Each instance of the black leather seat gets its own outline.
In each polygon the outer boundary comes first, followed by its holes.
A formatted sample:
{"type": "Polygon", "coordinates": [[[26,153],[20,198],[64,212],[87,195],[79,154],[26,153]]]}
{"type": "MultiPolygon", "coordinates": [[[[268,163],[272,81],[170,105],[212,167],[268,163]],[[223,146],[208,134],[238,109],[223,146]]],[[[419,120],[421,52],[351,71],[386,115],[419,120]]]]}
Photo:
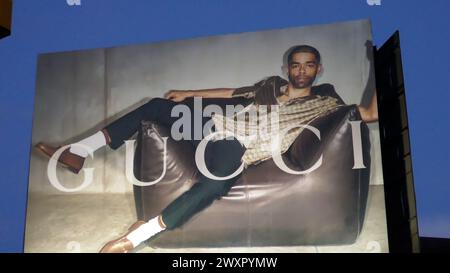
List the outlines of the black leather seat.
{"type": "MultiPolygon", "coordinates": [[[[335,112],[310,124],[321,131],[321,141],[306,129],[283,156],[285,163],[293,169],[304,170],[308,168],[323,154],[323,163],[316,171],[303,175],[294,175],[286,173],[277,167],[271,159],[245,170],[229,194],[196,215],[180,228],[162,233],[150,242],[153,247],[212,247],[235,246],[284,246],[303,245],[348,244],[355,242],[361,230],[365,216],[370,174],[370,144],[368,128],[365,124],[361,123],[363,154],[365,169],[352,169],[354,165],[352,137],[352,130],[348,120],[361,120],[355,104],[341,108],[335,112]]],[[[138,219],[147,220],[157,215],[172,201],[191,187],[196,180],[197,171],[194,160],[194,150],[190,144],[170,139],[170,129],[145,120],[139,133],[135,157],[135,176],[142,181],[152,181],[161,176],[163,165],[163,137],[168,137],[167,171],[162,181],[154,185],[142,187],[134,186],[134,190],[138,219]]]]}

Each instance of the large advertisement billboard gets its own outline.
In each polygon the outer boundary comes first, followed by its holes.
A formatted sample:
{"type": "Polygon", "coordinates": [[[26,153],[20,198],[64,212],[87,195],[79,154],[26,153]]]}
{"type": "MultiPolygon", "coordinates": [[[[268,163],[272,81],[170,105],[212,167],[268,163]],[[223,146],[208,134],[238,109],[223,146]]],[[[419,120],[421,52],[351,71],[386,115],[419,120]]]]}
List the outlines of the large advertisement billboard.
{"type": "Polygon", "coordinates": [[[25,242],[25,252],[174,252],[180,251],[321,252],[388,252],[388,245],[374,72],[371,26],[368,19],[334,24],[292,28],[109,48],[43,54],[39,55],[32,138],[33,152],[30,156],[29,190],[25,242]]]}

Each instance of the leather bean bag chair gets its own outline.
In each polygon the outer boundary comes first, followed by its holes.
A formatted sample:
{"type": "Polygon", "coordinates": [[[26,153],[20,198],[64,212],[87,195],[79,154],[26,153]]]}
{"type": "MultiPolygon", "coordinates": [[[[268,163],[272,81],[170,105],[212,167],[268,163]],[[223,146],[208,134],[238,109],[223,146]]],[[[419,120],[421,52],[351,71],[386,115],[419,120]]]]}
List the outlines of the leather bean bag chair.
{"type": "MultiPolygon", "coordinates": [[[[308,130],[304,130],[283,156],[285,164],[294,170],[307,170],[323,154],[323,164],[313,172],[302,175],[289,174],[279,169],[271,159],[245,169],[239,179],[228,194],[197,214],[181,227],[161,233],[148,243],[155,247],[169,248],[194,247],[329,245],[352,244],[357,239],[363,225],[368,193],[370,173],[370,144],[368,128],[365,123],[361,122],[361,129],[364,169],[353,169],[354,163],[351,120],[361,120],[355,104],[341,108],[329,115],[315,121],[310,124],[321,131],[321,140],[308,130]]],[[[161,182],[150,186],[134,186],[135,201],[138,218],[146,221],[160,214],[165,207],[194,184],[198,174],[194,159],[194,150],[191,144],[181,141],[175,141],[170,138],[170,128],[166,128],[150,121],[143,121],[137,139],[137,144],[134,159],[134,171],[136,178],[142,181],[153,181],[162,175],[163,165],[164,137],[168,136],[167,155],[167,172],[161,182]]]]}

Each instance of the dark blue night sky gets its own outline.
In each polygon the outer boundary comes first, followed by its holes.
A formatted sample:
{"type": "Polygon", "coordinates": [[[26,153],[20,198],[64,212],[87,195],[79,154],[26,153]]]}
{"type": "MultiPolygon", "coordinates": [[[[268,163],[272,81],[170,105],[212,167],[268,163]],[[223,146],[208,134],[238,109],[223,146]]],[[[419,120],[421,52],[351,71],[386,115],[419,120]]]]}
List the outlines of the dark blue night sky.
{"type": "Polygon", "coordinates": [[[276,1],[256,0],[199,1],[99,0],[81,0],[81,6],[68,6],[65,0],[42,0],[36,1],[14,0],[13,36],[0,40],[0,138],[2,145],[0,161],[0,185],[1,189],[0,206],[0,251],[21,252],[25,219],[28,177],[28,172],[37,59],[39,53],[146,43],[154,41],[185,39],[195,37],[272,29],[368,18],[372,20],[374,43],[380,46],[395,30],[400,30],[409,119],[420,232],[421,236],[450,237],[450,180],[445,173],[450,170],[450,55],[450,1],[442,0],[425,1],[395,0],[381,0],[381,6],[369,6],[366,0],[319,0],[315,1],[289,0],[276,1]]]}

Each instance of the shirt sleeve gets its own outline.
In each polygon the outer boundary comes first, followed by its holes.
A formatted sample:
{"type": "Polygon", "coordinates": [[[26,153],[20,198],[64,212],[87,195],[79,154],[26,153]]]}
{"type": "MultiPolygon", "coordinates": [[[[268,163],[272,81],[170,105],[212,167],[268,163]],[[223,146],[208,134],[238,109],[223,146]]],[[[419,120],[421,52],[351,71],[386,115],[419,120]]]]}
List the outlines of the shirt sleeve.
{"type": "Polygon", "coordinates": [[[276,99],[280,94],[280,87],[288,83],[285,80],[278,76],[270,76],[272,77],[267,77],[262,80],[251,86],[247,86],[235,89],[231,97],[239,97],[252,98],[258,104],[265,105],[269,105],[278,104],[276,99]]]}
{"type": "Polygon", "coordinates": [[[335,98],[338,100],[337,103],[343,105],[345,105],[345,103],[341,97],[339,96],[335,90],[334,86],[331,84],[320,84],[322,85],[314,86],[313,87],[313,93],[317,95],[323,96],[327,96],[335,98]]]}
{"type": "Polygon", "coordinates": [[[252,86],[248,86],[237,88],[233,91],[232,95],[233,99],[235,97],[254,98],[257,89],[254,85],[252,86]]]}
{"type": "Polygon", "coordinates": [[[259,90],[266,82],[270,77],[267,77],[260,81],[259,81],[253,85],[249,86],[239,87],[241,88],[236,88],[232,94],[232,97],[238,97],[251,98],[255,98],[257,93],[259,90]]]}

